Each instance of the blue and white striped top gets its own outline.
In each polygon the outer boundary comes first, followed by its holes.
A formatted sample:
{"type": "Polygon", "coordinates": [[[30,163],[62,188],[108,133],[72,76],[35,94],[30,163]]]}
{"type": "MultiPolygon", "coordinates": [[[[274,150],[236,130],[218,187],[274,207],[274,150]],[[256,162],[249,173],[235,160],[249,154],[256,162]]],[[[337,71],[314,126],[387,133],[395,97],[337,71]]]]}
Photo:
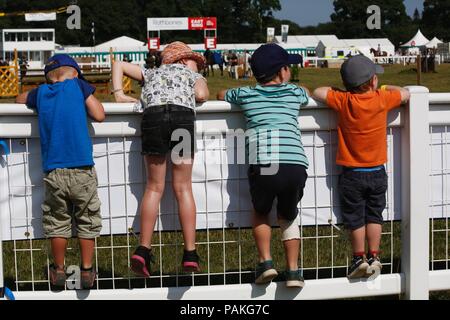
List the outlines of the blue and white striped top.
{"type": "Polygon", "coordinates": [[[300,107],[308,104],[309,99],[305,89],[292,84],[286,84],[264,86],[259,84],[253,87],[244,87],[227,90],[225,100],[230,103],[240,106],[244,113],[247,125],[246,138],[246,151],[250,164],[264,164],[275,163],[298,164],[308,167],[309,163],[305,153],[301,139],[301,134],[298,122],[298,118],[300,107]]]}

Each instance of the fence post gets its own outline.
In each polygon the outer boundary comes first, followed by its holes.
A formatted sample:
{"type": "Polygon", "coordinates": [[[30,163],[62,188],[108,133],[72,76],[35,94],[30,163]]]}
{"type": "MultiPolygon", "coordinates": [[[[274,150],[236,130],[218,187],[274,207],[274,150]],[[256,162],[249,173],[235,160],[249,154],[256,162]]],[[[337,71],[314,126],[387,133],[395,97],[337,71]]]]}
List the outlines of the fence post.
{"type": "Polygon", "coordinates": [[[410,104],[406,109],[404,127],[402,134],[402,216],[401,228],[402,246],[401,260],[402,272],[405,278],[405,298],[413,300],[428,299],[429,295],[429,186],[429,121],[428,117],[429,109],[429,89],[419,86],[406,87],[411,94],[410,104]]]}

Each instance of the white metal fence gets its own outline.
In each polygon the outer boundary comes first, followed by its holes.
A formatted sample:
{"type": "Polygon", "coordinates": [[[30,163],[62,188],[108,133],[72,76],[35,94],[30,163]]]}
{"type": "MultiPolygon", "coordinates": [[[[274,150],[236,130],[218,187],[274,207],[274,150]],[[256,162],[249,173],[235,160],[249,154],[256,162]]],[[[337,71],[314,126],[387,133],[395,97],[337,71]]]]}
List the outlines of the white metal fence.
{"type": "MultiPolygon", "coordinates": [[[[97,239],[95,254],[96,267],[99,273],[96,288],[90,291],[73,291],[51,292],[48,279],[49,245],[42,237],[40,204],[43,196],[37,121],[34,114],[21,105],[1,105],[0,137],[6,138],[12,154],[2,156],[0,172],[0,229],[3,235],[3,262],[0,255],[0,288],[4,278],[19,299],[50,297],[54,299],[78,298],[165,299],[316,299],[373,296],[405,293],[406,298],[427,298],[429,290],[450,290],[448,264],[448,208],[447,184],[448,168],[447,127],[450,123],[450,94],[429,94],[425,88],[413,87],[410,107],[392,112],[389,117],[388,142],[388,166],[389,184],[382,241],[384,273],[375,280],[349,282],[345,277],[350,251],[350,245],[340,223],[339,203],[335,187],[340,169],[333,164],[336,147],[336,121],[333,112],[312,102],[299,116],[306,153],[311,163],[305,196],[299,205],[301,212],[298,221],[301,227],[302,245],[300,264],[306,279],[306,287],[301,291],[286,290],[281,277],[267,287],[253,285],[256,251],[250,228],[251,205],[246,179],[246,167],[232,162],[239,148],[224,134],[230,130],[244,127],[243,117],[237,109],[224,102],[210,102],[197,109],[197,150],[193,179],[194,190],[197,206],[197,243],[203,272],[194,275],[181,273],[182,241],[174,199],[168,186],[161,207],[153,243],[157,261],[150,280],[135,278],[129,271],[129,258],[137,243],[136,234],[139,230],[138,204],[143,192],[145,177],[140,151],[139,130],[139,115],[131,112],[132,104],[104,104],[108,114],[106,122],[92,124],[95,160],[99,178],[99,194],[102,201],[103,235],[97,239]]],[[[274,257],[278,268],[282,270],[283,257],[278,229],[274,227],[274,257]]],[[[65,264],[79,264],[76,243],[72,241],[65,264]]]]}

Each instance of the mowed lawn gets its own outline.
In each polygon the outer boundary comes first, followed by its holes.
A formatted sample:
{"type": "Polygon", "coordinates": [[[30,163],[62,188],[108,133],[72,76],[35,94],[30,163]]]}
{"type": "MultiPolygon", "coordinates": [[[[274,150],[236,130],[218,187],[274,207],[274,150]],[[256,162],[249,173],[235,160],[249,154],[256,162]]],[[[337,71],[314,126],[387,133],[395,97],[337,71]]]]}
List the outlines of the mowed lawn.
{"type": "MultiPolygon", "coordinates": [[[[180,232],[155,233],[153,241],[155,245],[156,263],[154,267],[154,277],[149,280],[134,279],[129,271],[128,264],[129,258],[137,241],[135,235],[107,236],[99,238],[96,262],[100,277],[99,288],[127,288],[130,284],[134,287],[192,285],[192,276],[181,275],[182,238],[180,232]],[[123,278],[114,282],[112,278],[123,278]]],[[[238,230],[214,230],[198,232],[198,249],[201,256],[203,270],[195,279],[195,284],[216,284],[250,282],[254,279],[252,274],[257,258],[256,250],[250,229],[238,230]]],[[[301,260],[305,278],[309,279],[345,276],[345,267],[350,256],[350,244],[346,235],[330,226],[302,228],[303,243],[301,260]]],[[[15,279],[22,281],[45,281],[49,246],[48,242],[43,240],[5,242],[3,254],[6,285],[13,289],[32,290],[30,283],[16,283],[15,279]]],[[[383,228],[383,273],[400,272],[401,243],[400,238],[400,224],[387,222],[383,228]]],[[[339,69],[319,69],[309,68],[300,70],[298,84],[306,87],[311,90],[321,86],[329,86],[342,87],[339,69]]],[[[380,75],[380,84],[393,84],[402,86],[416,85],[417,77],[413,66],[397,66],[385,66],[385,74],[380,75]]],[[[450,92],[450,64],[445,64],[437,67],[437,73],[422,74],[422,85],[429,88],[431,92],[450,92]]],[[[254,79],[233,80],[225,73],[223,77],[217,70],[214,76],[208,77],[208,84],[210,91],[210,100],[215,100],[216,94],[222,89],[256,84],[254,79]]],[[[445,233],[434,234],[433,254],[435,259],[446,259],[450,253],[446,244],[450,240],[445,233]]],[[[273,254],[277,269],[284,270],[284,258],[278,229],[274,229],[273,254]]],[[[67,256],[67,265],[78,264],[79,251],[75,240],[71,240],[71,248],[67,256]]],[[[448,221],[435,221],[435,229],[449,229],[448,221]]],[[[430,295],[435,299],[450,299],[450,293],[444,292],[430,295]]],[[[111,94],[96,94],[100,100],[106,102],[114,101],[111,94]]],[[[135,97],[139,96],[140,88],[135,82],[133,88],[135,97]]],[[[48,290],[47,284],[36,284],[35,289],[48,290]]],[[[0,103],[12,102],[12,99],[2,99],[0,103]]],[[[446,268],[441,264],[434,267],[446,268]]],[[[282,276],[275,280],[281,282],[282,276]]]]}
{"type": "MultiPolygon", "coordinates": [[[[340,73],[339,69],[315,68],[307,68],[299,70],[299,82],[294,82],[311,90],[311,91],[318,87],[325,86],[339,87],[343,89],[340,73]]],[[[403,86],[417,85],[417,74],[415,65],[404,66],[402,65],[385,65],[385,74],[379,75],[380,81],[380,85],[389,84],[403,86]]],[[[421,81],[421,85],[429,88],[430,92],[450,92],[450,64],[443,64],[436,67],[436,73],[422,73],[421,81]]],[[[257,83],[254,78],[237,80],[230,78],[226,70],[222,77],[219,70],[215,70],[214,75],[207,77],[210,94],[209,100],[216,100],[216,95],[220,90],[235,87],[253,85],[257,83]]],[[[98,91],[95,96],[104,102],[113,102],[114,98],[112,94],[98,91]]],[[[134,82],[132,96],[137,97],[139,96],[141,89],[137,82],[134,82]]],[[[14,102],[14,98],[0,98],[0,103],[10,103],[14,102]]],[[[86,77],[89,79],[99,80],[94,77],[86,77]]],[[[112,89],[110,82],[108,86],[112,89]]]]}

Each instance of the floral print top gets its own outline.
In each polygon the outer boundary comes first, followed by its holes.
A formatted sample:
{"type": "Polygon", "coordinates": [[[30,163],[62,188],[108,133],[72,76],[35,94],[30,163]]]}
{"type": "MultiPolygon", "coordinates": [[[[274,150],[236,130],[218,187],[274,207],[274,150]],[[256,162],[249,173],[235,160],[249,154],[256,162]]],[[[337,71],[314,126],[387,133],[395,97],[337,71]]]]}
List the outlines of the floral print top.
{"type": "Polygon", "coordinates": [[[144,84],[141,95],[140,103],[136,104],[134,110],[136,112],[142,112],[146,109],[153,106],[159,106],[167,104],[173,104],[186,107],[195,110],[196,103],[194,86],[197,80],[205,78],[201,75],[193,71],[182,64],[167,64],[157,68],[143,70],[144,84]]]}

